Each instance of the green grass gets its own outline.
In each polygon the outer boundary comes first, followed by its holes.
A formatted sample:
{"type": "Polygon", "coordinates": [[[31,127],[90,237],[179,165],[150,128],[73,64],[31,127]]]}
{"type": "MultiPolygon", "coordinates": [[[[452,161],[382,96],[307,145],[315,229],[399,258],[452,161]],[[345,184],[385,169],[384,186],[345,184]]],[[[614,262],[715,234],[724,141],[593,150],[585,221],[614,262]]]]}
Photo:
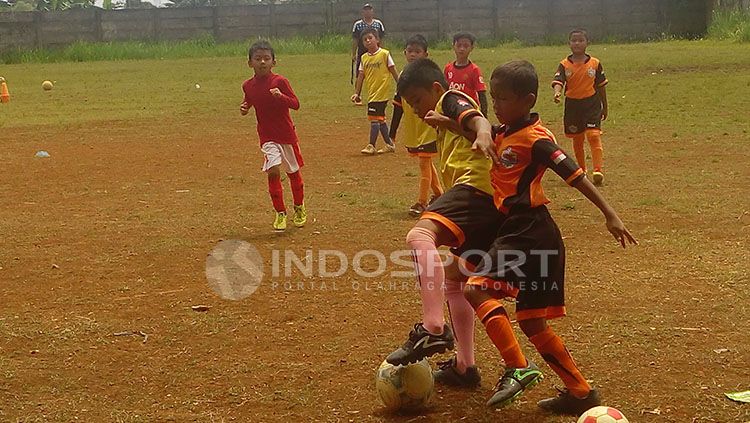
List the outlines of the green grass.
{"type": "Polygon", "coordinates": [[[737,42],[746,43],[750,42],[750,11],[736,10],[728,10],[724,11],[715,11],[712,17],[711,23],[708,29],[707,36],[710,38],[720,40],[729,40],[737,42]]]}

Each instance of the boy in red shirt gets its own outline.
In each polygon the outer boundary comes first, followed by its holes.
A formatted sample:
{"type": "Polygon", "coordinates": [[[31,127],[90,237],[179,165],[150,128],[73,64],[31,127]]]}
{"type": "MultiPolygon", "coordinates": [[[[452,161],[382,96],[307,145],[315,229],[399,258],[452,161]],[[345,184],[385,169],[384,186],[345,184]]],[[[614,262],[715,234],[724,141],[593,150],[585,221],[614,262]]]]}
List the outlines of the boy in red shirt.
{"type": "Polygon", "coordinates": [[[273,47],[266,41],[259,41],[250,46],[248,66],[254,70],[254,77],[243,83],[244,100],[240,107],[241,115],[247,115],[251,107],[255,107],[257,122],[257,129],[264,158],[263,171],[267,173],[269,191],[276,214],[273,227],[277,231],[286,230],[287,218],[279,169],[283,167],[289,178],[294,200],[293,224],[298,227],[305,226],[307,214],[304,202],[304,185],[299,169],[304,165],[295,128],[290,116],[289,109],[299,110],[300,104],[287,79],[271,72],[276,63],[273,47]]]}
{"type": "Polygon", "coordinates": [[[456,61],[447,64],[444,69],[444,73],[450,89],[458,90],[467,94],[475,100],[480,106],[480,110],[484,116],[487,116],[488,107],[488,103],[486,95],[486,88],[480,68],[469,60],[469,55],[473,50],[476,38],[473,34],[466,32],[459,32],[453,36],[453,49],[456,56],[456,61]]]}

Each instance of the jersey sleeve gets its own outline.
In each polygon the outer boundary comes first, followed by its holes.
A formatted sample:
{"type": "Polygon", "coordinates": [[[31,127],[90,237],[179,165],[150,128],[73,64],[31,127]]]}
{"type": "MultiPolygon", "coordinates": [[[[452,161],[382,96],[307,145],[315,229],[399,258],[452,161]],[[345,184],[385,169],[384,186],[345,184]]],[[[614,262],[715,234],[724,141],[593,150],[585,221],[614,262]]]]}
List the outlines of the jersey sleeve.
{"type": "Polygon", "coordinates": [[[532,149],[532,160],[551,169],[570,185],[575,184],[580,178],[584,177],[583,171],[573,159],[569,157],[558,145],[549,139],[540,139],[534,142],[532,149]]]}
{"type": "Polygon", "coordinates": [[[465,126],[471,117],[478,116],[482,116],[480,111],[475,108],[469,101],[458,94],[450,93],[444,97],[442,105],[443,114],[455,121],[463,128],[468,131],[471,130],[465,126]]]}
{"type": "Polygon", "coordinates": [[[251,95],[250,94],[250,88],[248,82],[245,82],[242,86],[243,94],[243,98],[244,96],[243,102],[248,104],[248,105],[252,107],[253,105],[253,100],[251,95]]]}
{"type": "Polygon", "coordinates": [[[560,63],[556,72],[553,79],[552,84],[553,88],[556,85],[564,86],[566,82],[566,76],[564,64],[560,63]]]}
{"type": "Polygon", "coordinates": [[[385,36],[386,32],[384,24],[383,25],[382,21],[378,20],[379,26],[379,33],[380,38],[383,38],[385,36]]]}
{"type": "Polygon", "coordinates": [[[475,75],[474,79],[475,89],[478,92],[486,91],[487,90],[486,86],[481,70],[478,66],[475,66],[474,71],[475,75]]]}
{"type": "Polygon", "coordinates": [[[278,81],[278,87],[282,94],[280,100],[283,101],[286,106],[294,110],[298,110],[300,106],[299,100],[293,90],[288,80],[282,77],[278,81]]]}
{"type": "Polygon", "coordinates": [[[354,23],[352,31],[352,38],[357,39],[357,41],[360,37],[359,36],[360,31],[358,27],[358,21],[354,23]]]}
{"type": "Polygon", "coordinates": [[[606,85],[607,85],[608,81],[605,74],[604,73],[601,63],[599,63],[596,71],[595,82],[595,87],[598,88],[602,87],[606,85]]]}
{"type": "Polygon", "coordinates": [[[391,52],[389,52],[386,59],[387,65],[388,68],[395,67],[395,63],[390,53],[391,52]]]}

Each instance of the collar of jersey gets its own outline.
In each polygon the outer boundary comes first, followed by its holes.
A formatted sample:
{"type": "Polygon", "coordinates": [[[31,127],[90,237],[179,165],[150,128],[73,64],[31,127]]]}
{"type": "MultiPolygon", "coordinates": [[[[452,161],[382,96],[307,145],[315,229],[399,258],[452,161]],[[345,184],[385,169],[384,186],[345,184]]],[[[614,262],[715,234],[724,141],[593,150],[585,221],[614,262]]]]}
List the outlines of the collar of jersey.
{"type": "Polygon", "coordinates": [[[504,137],[507,137],[527,127],[538,123],[540,119],[538,113],[531,113],[529,120],[523,119],[508,125],[505,125],[504,130],[504,137]]]}
{"type": "Polygon", "coordinates": [[[572,54],[568,56],[567,59],[570,63],[576,65],[588,63],[591,59],[591,55],[587,54],[586,55],[586,60],[582,63],[577,63],[572,61],[572,56],[573,56],[572,54]]]}
{"type": "Polygon", "coordinates": [[[382,47],[379,47],[378,50],[375,51],[377,52],[371,53],[369,51],[365,52],[370,56],[373,56],[379,53],[382,49],[382,47]]]}

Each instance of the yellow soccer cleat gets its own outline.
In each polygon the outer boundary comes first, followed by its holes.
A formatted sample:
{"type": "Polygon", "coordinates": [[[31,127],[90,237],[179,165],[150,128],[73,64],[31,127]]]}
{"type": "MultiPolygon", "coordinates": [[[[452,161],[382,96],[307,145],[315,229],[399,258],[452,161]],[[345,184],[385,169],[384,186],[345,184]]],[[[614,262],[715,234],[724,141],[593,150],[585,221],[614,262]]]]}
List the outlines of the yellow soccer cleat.
{"type": "Polygon", "coordinates": [[[303,227],[306,223],[307,219],[307,215],[306,208],[304,204],[300,205],[294,205],[294,214],[292,220],[294,225],[299,228],[303,227]]]}
{"type": "Polygon", "coordinates": [[[287,225],[287,216],[285,212],[276,212],[276,216],[273,225],[274,230],[279,231],[283,231],[286,229],[287,225]]]}

